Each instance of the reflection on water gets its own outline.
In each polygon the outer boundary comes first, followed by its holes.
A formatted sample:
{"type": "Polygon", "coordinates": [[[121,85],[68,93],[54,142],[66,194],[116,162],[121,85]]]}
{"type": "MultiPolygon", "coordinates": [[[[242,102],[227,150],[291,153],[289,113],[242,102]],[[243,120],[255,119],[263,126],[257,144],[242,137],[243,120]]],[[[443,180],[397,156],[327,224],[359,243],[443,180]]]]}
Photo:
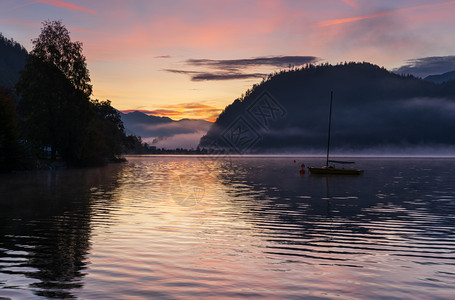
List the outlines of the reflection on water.
{"type": "MultiPolygon", "coordinates": [[[[214,299],[252,297],[329,299],[338,297],[363,299],[408,298],[447,299],[455,287],[455,191],[453,187],[455,159],[359,159],[366,175],[358,177],[299,176],[299,163],[294,164],[292,158],[223,158],[172,156],[129,157],[128,163],[94,169],[2,175],[0,190],[0,297],[15,298],[74,298],[88,299],[161,298],[165,299],[206,297],[214,299]]],[[[318,158],[302,159],[307,164],[318,163],[318,158]]]]}
{"type": "Polygon", "coordinates": [[[90,202],[94,200],[90,189],[94,187],[105,189],[104,199],[109,200],[109,191],[115,188],[115,177],[119,170],[114,167],[103,169],[75,170],[60,172],[41,172],[7,175],[1,176],[0,201],[0,296],[10,296],[14,298],[31,298],[29,291],[33,291],[35,295],[53,298],[69,298],[73,296],[71,290],[82,287],[87,262],[86,258],[90,247],[91,218],[95,212],[90,202]]]}

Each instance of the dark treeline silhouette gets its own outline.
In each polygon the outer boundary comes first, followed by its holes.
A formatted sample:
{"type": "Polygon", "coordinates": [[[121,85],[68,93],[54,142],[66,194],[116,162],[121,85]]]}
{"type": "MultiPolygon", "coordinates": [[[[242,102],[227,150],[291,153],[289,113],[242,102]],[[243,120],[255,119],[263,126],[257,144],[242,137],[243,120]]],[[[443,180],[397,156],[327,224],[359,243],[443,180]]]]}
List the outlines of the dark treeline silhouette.
{"type": "MultiPolygon", "coordinates": [[[[32,41],[34,48],[26,57],[26,62],[17,81],[12,75],[10,82],[14,83],[18,100],[17,107],[12,104],[13,93],[9,92],[4,88],[0,96],[0,114],[4,115],[0,135],[0,161],[2,170],[20,169],[33,167],[39,165],[55,166],[58,161],[68,166],[81,166],[102,165],[110,161],[120,160],[120,156],[131,144],[126,136],[119,112],[112,107],[109,101],[91,100],[92,88],[85,58],[82,52],[82,42],[72,42],[68,31],[60,21],[46,21],[39,36],[32,41]],[[19,153],[23,156],[20,160],[15,153],[19,153]]],[[[16,51],[25,50],[9,40],[9,47],[16,51]]]]}
{"type": "Polygon", "coordinates": [[[173,149],[157,148],[153,146],[148,145],[147,143],[140,144],[140,148],[136,148],[132,151],[129,153],[134,154],[144,154],[167,155],[203,155],[210,154],[209,150],[205,149],[198,148],[194,149],[178,148],[173,149]]]}
{"type": "Polygon", "coordinates": [[[198,155],[209,154],[209,151],[206,149],[202,149],[198,147],[195,149],[178,148],[172,149],[159,148],[144,142],[140,136],[130,135],[126,137],[127,150],[126,151],[127,154],[136,154],[140,155],[144,154],[173,155],[198,155]]]}
{"type": "Polygon", "coordinates": [[[406,76],[398,75],[378,66],[368,63],[351,63],[334,65],[324,64],[316,66],[311,64],[301,68],[285,70],[271,75],[237,99],[223,111],[205,136],[201,138],[200,147],[216,147],[229,150],[236,146],[236,141],[244,142],[248,137],[248,131],[253,131],[252,136],[259,136],[258,140],[245,150],[251,152],[312,151],[321,152],[326,146],[330,91],[334,91],[332,134],[332,144],[335,151],[359,151],[391,147],[395,149],[420,146],[455,146],[455,81],[449,81],[443,84],[435,84],[410,75],[406,76]],[[266,107],[261,107],[263,114],[268,116],[269,125],[265,128],[260,126],[250,114],[252,106],[257,105],[257,99],[265,92],[269,93],[285,112],[281,118],[273,118],[273,112],[266,107]],[[226,141],[227,133],[240,116],[247,124],[244,139],[226,141]]]}
{"type": "Polygon", "coordinates": [[[23,46],[16,42],[12,39],[8,39],[0,33],[0,87],[11,87],[15,85],[19,78],[19,73],[24,67],[26,60],[27,56],[27,52],[23,46]]]}

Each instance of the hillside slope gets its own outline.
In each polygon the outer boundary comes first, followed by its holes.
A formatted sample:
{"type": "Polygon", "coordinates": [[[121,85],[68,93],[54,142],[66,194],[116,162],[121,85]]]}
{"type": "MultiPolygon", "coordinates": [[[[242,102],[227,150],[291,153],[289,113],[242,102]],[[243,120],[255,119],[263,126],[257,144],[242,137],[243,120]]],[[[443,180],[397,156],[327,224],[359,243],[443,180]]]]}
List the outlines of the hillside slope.
{"type": "Polygon", "coordinates": [[[400,76],[370,63],[347,63],[334,66],[328,64],[317,66],[311,65],[301,69],[282,72],[269,77],[226,108],[200,142],[199,147],[225,149],[231,152],[246,153],[297,151],[309,151],[322,152],[326,146],[330,95],[330,91],[334,91],[332,134],[332,144],[335,151],[358,151],[391,147],[397,149],[407,147],[421,147],[455,145],[455,86],[453,81],[440,85],[410,76],[400,76]]]}
{"type": "Polygon", "coordinates": [[[24,67],[27,55],[27,51],[19,44],[12,40],[5,38],[0,32],[0,87],[5,87],[12,88],[19,79],[19,73],[24,67]]]}
{"type": "Polygon", "coordinates": [[[132,134],[141,136],[143,140],[159,148],[175,149],[176,148],[196,148],[200,138],[206,133],[212,123],[204,120],[194,119],[184,119],[176,121],[166,117],[159,117],[151,115],[147,115],[142,112],[136,111],[126,114],[121,112],[121,117],[125,127],[127,134],[132,134]]]}
{"type": "Polygon", "coordinates": [[[452,71],[441,74],[435,75],[431,75],[424,78],[427,82],[428,81],[436,83],[442,83],[447,82],[451,80],[455,80],[455,71],[452,71]]]}

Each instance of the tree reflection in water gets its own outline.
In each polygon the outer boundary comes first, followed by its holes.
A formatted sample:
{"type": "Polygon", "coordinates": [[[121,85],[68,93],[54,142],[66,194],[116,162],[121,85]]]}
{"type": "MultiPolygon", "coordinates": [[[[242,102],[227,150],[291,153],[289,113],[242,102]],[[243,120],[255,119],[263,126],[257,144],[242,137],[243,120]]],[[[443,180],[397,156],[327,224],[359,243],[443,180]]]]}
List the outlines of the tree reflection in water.
{"type": "Polygon", "coordinates": [[[92,200],[101,189],[105,201],[109,201],[110,192],[117,187],[118,178],[123,166],[119,165],[112,165],[102,168],[57,171],[53,172],[36,172],[20,174],[4,175],[0,178],[3,182],[0,189],[0,288],[4,291],[32,290],[37,296],[43,296],[49,298],[75,298],[72,291],[82,287],[82,280],[85,274],[84,270],[89,262],[86,258],[90,247],[91,225],[91,218],[93,212],[92,200]],[[3,282],[2,277],[8,279],[3,282]]]}

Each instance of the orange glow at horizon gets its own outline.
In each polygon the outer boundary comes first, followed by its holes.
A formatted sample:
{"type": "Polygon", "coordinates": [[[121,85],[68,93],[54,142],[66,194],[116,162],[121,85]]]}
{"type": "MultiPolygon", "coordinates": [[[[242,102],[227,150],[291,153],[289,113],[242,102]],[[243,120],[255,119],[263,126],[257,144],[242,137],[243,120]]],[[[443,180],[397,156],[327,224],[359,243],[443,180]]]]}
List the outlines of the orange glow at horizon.
{"type": "Polygon", "coordinates": [[[132,109],[128,110],[119,110],[123,113],[130,113],[136,111],[142,112],[147,115],[151,115],[159,117],[167,117],[178,120],[183,119],[200,119],[205,120],[210,122],[214,122],[220,113],[221,113],[222,109],[207,105],[198,103],[188,103],[184,104],[176,105],[171,105],[161,108],[153,110],[136,110],[132,109]]]}

